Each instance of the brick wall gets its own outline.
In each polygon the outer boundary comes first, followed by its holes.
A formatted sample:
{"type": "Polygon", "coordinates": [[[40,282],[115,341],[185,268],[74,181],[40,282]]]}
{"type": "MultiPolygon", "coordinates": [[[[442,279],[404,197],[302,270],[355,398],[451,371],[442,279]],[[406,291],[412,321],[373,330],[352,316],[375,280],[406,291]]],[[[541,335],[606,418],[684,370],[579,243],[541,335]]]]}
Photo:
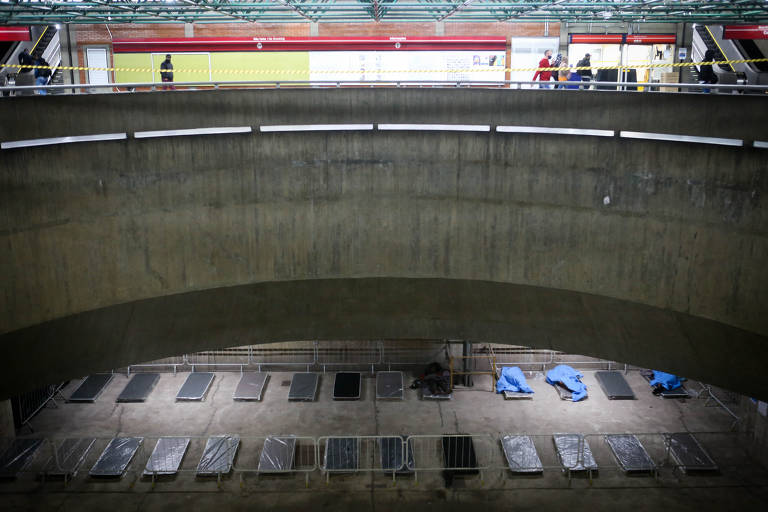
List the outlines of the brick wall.
{"type": "MultiPolygon", "coordinates": [[[[499,22],[495,23],[445,23],[444,36],[494,36],[519,37],[543,37],[545,33],[545,24],[541,23],[526,23],[499,22]]],[[[560,23],[550,23],[549,28],[549,36],[559,36],[560,27],[560,23]]]]}
{"type": "Polygon", "coordinates": [[[387,36],[435,36],[435,23],[383,23],[322,23],[318,24],[318,35],[324,37],[345,37],[362,36],[366,37],[387,36]]]}

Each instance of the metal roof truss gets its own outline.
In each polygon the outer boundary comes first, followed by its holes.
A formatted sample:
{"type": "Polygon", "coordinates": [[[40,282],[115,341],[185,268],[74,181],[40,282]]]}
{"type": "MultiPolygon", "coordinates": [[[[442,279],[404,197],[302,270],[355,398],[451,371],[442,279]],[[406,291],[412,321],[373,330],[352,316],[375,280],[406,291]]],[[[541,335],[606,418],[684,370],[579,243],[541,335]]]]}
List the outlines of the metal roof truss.
{"type": "Polygon", "coordinates": [[[519,22],[621,22],[642,23],[646,22],[753,23],[768,20],[768,2],[763,0],[471,0],[0,0],[0,25],[21,25],[64,23],[94,24],[141,23],[224,23],[243,22],[266,23],[311,22],[412,22],[457,21],[492,22],[506,21],[519,22]]]}

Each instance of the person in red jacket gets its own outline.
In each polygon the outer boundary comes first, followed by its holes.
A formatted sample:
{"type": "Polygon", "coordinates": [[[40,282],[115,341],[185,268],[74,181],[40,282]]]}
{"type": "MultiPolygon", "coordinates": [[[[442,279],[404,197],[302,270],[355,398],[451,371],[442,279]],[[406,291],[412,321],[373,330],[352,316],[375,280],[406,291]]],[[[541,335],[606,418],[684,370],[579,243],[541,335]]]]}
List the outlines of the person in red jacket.
{"type": "MultiPolygon", "coordinates": [[[[541,82],[549,82],[552,77],[552,71],[545,71],[537,70],[533,78],[533,81],[536,81],[538,76],[541,82]]],[[[552,50],[545,50],[545,57],[541,59],[538,65],[539,68],[545,68],[550,67],[550,59],[552,55],[552,50]]],[[[538,86],[541,88],[548,88],[551,86],[548,84],[542,83],[538,86]]]]}

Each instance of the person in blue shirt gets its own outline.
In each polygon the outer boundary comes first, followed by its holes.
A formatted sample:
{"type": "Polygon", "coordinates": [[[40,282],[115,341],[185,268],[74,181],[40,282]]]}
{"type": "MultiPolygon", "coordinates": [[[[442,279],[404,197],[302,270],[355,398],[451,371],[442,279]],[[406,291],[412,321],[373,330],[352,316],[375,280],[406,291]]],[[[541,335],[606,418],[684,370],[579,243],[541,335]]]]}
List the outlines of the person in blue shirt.
{"type": "MultiPolygon", "coordinates": [[[[34,69],[35,85],[46,86],[51,75],[50,65],[42,56],[39,59],[35,61],[35,66],[39,66],[34,69]]],[[[47,91],[44,89],[40,89],[35,92],[40,95],[46,95],[47,91]]]]}

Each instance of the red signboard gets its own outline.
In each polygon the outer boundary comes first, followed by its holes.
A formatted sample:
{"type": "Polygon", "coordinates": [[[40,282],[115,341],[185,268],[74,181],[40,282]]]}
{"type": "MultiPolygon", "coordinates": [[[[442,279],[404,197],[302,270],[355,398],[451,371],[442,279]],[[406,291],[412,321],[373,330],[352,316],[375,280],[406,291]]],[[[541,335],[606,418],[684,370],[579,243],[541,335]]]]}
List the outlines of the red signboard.
{"type": "Polygon", "coordinates": [[[15,26],[13,27],[0,27],[0,41],[27,41],[31,40],[30,32],[28,27],[15,26]]]}
{"type": "Polygon", "coordinates": [[[570,34],[570,44],[622,44],[624,40],[624,34],[570,34]]]}
{"type": "Polygon", "coordinates": [[[676,36],[673,34],[627,34],[625,40],[626,44],[641,44],[645,45],[652,44],[669,44],[674,45],[676,42],[676,36]]]}
{"type": "Polygon", "coordinates": [[[277,37],[227,38],[226,37],[142,39],[113,39],[113,52],[118,53],[143,53],[148,52],[163,53],[204,51],[206,52],[281,51],[366,51],[370,50],[389,51],[439,50],[443,51],[458,50],[506,51],[506,37],[394,37],[317,37],[311,38],[277,37]]]}
{"type": "Polygon", "coordinates": [[[768,39],[768,25],[742,25],[740,26],[725,26],[724,31],[724,39],[768,39]]]}

